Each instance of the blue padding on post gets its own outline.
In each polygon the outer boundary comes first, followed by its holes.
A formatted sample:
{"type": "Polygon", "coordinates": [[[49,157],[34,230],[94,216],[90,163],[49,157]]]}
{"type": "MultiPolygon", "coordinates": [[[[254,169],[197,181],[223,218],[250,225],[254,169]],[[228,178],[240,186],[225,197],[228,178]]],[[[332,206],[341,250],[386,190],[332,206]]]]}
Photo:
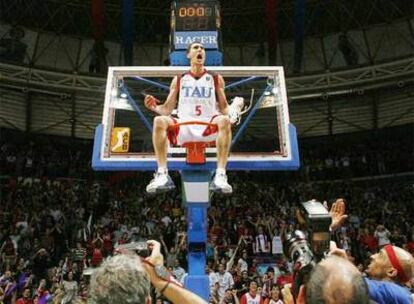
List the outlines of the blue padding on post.
{"type": "Polygon", "coordinates": [[[206,253],[204,252],[189,252],[188,257],[188,263],[189,267],[188,274],[191,275],[201,275],[205,274],[206,258],[206,253]]]}
{"type": "Polygon", "coordinates": [[[186,289],[188,289],[194,292],[208,302],[209,298],[209,279],[207,275],[188,275],[185,279],[184,285],[186,289]]]}
{"type": "Polygon", "coordinates": [[[182,180],[184,182],[209,182],[212,176],[212,172],[207,172],[204,170],[186,170],[181,172],[182,180]]]}
{"type": "Polygon", "coordinates": [[[188,243],[201,243],[207,241],[207,210],[208,204],[204,204],[204,207],[196,207],[192,205],[187,203],[188,211],[188,243]]]}

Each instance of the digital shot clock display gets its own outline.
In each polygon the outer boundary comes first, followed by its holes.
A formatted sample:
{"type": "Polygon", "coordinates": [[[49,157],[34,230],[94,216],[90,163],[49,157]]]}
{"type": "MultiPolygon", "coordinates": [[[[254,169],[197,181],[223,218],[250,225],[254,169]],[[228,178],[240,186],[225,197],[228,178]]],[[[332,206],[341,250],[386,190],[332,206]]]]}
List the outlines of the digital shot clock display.
{"type": "Polygon", "coordinates": [[[188,64],[185,53],[179,53],[186,50],[187,46],[193,42],[201,42],[205,48],[209,53],[207,57],[207,64],[216,65],[221,65],[222,59],[222,55],[221,51],[222,47],[221,38],[221,22],[220,5],[218,0],[177,0],[172,2],[171,7],[171,24],[170,47],[170,54],[171,64],[176,65],[184,65],[188,64]]]}

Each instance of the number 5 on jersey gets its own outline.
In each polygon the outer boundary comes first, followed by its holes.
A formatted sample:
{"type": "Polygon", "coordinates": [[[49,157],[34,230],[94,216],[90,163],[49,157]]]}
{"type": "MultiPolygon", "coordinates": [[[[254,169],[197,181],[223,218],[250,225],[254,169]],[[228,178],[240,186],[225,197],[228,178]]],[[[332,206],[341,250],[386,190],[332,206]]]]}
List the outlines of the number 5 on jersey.
{"type": "Polygon", "coordinates": [[[201,105],[196,105],[195,108],[195,113],[198,117],[199,116],[202,114],[201,105]]]}

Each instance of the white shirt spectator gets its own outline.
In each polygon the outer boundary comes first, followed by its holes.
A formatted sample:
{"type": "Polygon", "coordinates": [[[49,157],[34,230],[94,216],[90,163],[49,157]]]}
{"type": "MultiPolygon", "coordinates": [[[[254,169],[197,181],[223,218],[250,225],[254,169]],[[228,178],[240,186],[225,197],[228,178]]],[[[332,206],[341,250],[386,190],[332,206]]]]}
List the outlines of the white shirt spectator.
{"type": "Polygon", "coordinates": [[[360,218],[356,215],[351,215],[350,217],[350,221],[353,227],[358,228],[360,227],[360,218]]]}
{"type": "Polygon", "coordinates": [[[220,300],[224,297],[225,293],[226,290],[233,287],[234,283],[233,277],[232,276],[229,272],[225,272],[222,274],[221,275],[218,271],[217,276],[219,284],[219,288],[218,292],[220,300]]]}
{"type": "Polygon", "coordinates": [[[183,279],[185,274],[185,270],[182,267],[178,266],[179,267],[174,267],[172,271],[173,274],[176,279],[181,282],[183,279]]]}
{"type": "Polygon", "coordinates": [[[168,227],[172,222],[171,218],[167,215],[165,216],[160,220],[164,223],[165,227],[168,227]]]}
{"type": "Polygon", "coordinates": [[[248,265],[246,261],[242,258],[241,257],[238,261],[238,267],[240,270],[240,272],[247,271],[248,271],[248,265]]]}
{"type": "Polygon", "coordinates": [[[214,286],[217,281],[218,283],[218,277],[216,272],[212,271],[209,274],[209,279],[210,291],[214,286]]]}
{"type": "Polygon", "coordinates": [[[272,299],[270,299],[269,304],[283,304],[285,303],[281,300],[278,300],[276,301],[272,299]]]}
{"type": "Polygon", "coordinates": [[[391,234],[388,230],[384,228],[384,230],[381,230],[381,231],[377,229],[374,233],[374,237],[378,240],[378,244],[380,247],[385,245],[390,244],[390,242],[389,238],[391,234]]]}
{"type": "Polygon", "coordinates": [[[272,240],[272,254],[283,254],[283,248],[282,241],[280,236],[275,235],[272,240]]]}
{"type": "Polygon", "coordinates": [[[255,253],[260,253],[260,252],[264,253],[269,252],[269,245],[267,236],[264,234],[258,234],[255,238],[255,253]]]}

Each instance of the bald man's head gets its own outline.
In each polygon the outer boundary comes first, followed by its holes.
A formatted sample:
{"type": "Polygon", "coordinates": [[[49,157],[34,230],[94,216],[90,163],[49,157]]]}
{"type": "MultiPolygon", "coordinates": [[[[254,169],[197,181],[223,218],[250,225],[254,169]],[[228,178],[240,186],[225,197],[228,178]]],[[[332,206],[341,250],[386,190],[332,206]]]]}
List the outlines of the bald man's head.
{"type": "Polygon", "coordinates": [[[392,246],[396,258],[404,274],[402,275],[395,266],[390,259],[389,255],[385,249],[386,248],[381,249],[378,253],[371,256],[371,262],[367,269],[367,273],[373,278],[380,280],[385,280],[397,282],[404,283],[402,279],[404,277],[409,280],[413,278],[414,272],[414,259],[412,255],[407,251],[401,248],[394,246],[392,246]]]}
{"type": "Polygon", "coordinates": [[[355,266],[346,259],[335,256],[331,256],[318,264],[312,271],[305,287],[305,295],[306,303],[319,304],[362,304],[369,303],[367,286],[361,274],[355,266]]]}

